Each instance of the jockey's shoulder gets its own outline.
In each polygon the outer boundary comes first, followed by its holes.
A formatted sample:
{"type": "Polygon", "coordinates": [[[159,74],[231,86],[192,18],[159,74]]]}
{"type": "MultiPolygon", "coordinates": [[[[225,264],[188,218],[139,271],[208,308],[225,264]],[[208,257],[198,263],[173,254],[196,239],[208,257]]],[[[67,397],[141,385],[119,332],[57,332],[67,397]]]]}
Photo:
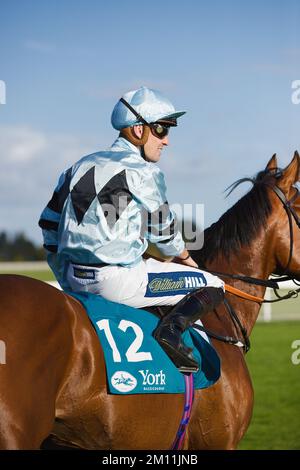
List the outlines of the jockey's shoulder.
{"type": "Polygon", "coordinates": [[[137,185],[142,184],[146,180],[153,179],[157,182],[164,179],[163,173],[158,166],[151,162],[145,161],[141,156],[139,149],[122,137],[119,137],[109,149],[92,153],[84,156],[73,165],[72,170],[72,178],[81,176],[90,170],[95,167],[95,172],[102,171],[104,167],[110,166],[113,173],[126,170],[127,179],[132,179],[137,185]]]}

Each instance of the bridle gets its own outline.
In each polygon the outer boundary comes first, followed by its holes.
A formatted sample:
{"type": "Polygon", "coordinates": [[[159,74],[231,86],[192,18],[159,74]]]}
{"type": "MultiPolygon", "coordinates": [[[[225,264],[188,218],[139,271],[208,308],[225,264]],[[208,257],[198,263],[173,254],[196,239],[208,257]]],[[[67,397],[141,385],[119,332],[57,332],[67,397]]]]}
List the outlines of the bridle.
{"type": "Polygon", "coordinates": [[[290,241],[290,248],[288,261],[286,266],[284,269],[283,274],[285,275],[288,270],[292,258],[293,250],[294,239],[293,232],[292,220],[293,218],[298,228],[300,229],[300,219],[295,209],[292,205],[299,196],[299,190],[295,186],[295,194],[288,201],[282,190],[278,186],[274,186],[268,185],[275,193],[282,203],[287,214],[289,223],[290,241]]]}
{"type": "MultiPolygon", "coordinates": [[[[250,298],[246,296],[242,296],[243,292],[236,289],[238,296],[250,300],[260,303],[271,303],[281,301],[293,297],[297,297],[300,291],[300,288],[289,291],[285,296],[280,296],[277,291],[279,288],[279,283],[291,280],[298,286],[300,285],[298,282],[287,274],[292,259],[293,253],[294,238],[293,231],[293,219],[300,230],[300,219],[293,205],[300,195],[298,188],[294,187],[296,193],[288,200],[285,194],[277,185],[273,185],[267,182],[263,182],[273,191],[280,200],[287,214],[289,224],[290,242],[289,255],[287,263],[280,277],[264,280],[252,277],[207,270],[204,266],[204,269],[212,274],[237,280],[240,280],[249,284],[259,285],[273,289],[277,299],[269,300],[263,300],[257,297],[250,298]]],[[[221,341],[241,347],[247,352],[250,348],[250,340],[246,329],[242,324],[238,316],[226,298],[224,304],[234,324],[238,327],[241,332],[243,337],[243,341],[233,337],[218,335],[211,331],[198,325],[192,325],[196,328],[207,333],[207,335],[221,341]]],[[[277,168],[274,172],[276,176],[280,176],[281,172],[277,168]]],[[[249,181],[253,183],[253,179],[246,178],[241,181],[249,181]]]]}

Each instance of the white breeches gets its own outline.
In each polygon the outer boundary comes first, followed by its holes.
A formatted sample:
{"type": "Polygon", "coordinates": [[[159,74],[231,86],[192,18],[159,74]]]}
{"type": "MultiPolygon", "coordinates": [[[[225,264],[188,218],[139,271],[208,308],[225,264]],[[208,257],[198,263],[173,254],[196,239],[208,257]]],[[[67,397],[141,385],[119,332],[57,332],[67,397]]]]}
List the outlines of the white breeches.
{"type": "Polygon", "coordinates": [[[100,295],[108,300],[138,308],[151,306],[176,305],[184,296],[193,290],[206,286],[213,287],[220,287],[224,289],[224,284],[222,280],[211,274],[201,270],[180,264],[169,262],[161,262],[150,258],[142,261],[137,265],[133,267],[112,266],[96,267],[70,264],[67,273],[67,279],[71,289],[75,292],[88,292],[100,295]]]}

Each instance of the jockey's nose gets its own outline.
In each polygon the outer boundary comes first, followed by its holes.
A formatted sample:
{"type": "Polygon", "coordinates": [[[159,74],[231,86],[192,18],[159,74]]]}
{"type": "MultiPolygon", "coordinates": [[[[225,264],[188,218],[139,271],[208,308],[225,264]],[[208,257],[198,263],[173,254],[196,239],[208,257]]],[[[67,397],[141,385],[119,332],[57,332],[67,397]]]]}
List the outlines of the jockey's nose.
{"type": "Polygon", "coordinates": [[[167,134],[162,140],[163,145],[167,146],[169,143],[169,137],[167,134]]]}

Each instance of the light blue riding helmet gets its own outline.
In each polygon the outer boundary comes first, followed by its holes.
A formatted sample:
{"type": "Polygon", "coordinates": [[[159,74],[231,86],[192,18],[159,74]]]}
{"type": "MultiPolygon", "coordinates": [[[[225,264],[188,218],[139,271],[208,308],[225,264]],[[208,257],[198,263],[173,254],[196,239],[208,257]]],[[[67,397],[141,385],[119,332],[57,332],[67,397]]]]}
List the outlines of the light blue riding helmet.
{"type": "Polygon", "coordinates": [[[186,113],[183,111],[176,111],[173,105],[161,92],[143,86],[136,90],[130,91],[123,95],[114,107],[111,118],[112,126],[117,130],[119,130],[139,124],[153,123],[159,120],[173,119],[176,124],[176,119],[186,113]],[[124,100],[129,104],[129,107],[126,105],[121,100],[124,100]],[[135,115],[129,108],[130,106],[135,111],[135,115]],[[139,119],[138,114],[143,118],[139,119]]]}

